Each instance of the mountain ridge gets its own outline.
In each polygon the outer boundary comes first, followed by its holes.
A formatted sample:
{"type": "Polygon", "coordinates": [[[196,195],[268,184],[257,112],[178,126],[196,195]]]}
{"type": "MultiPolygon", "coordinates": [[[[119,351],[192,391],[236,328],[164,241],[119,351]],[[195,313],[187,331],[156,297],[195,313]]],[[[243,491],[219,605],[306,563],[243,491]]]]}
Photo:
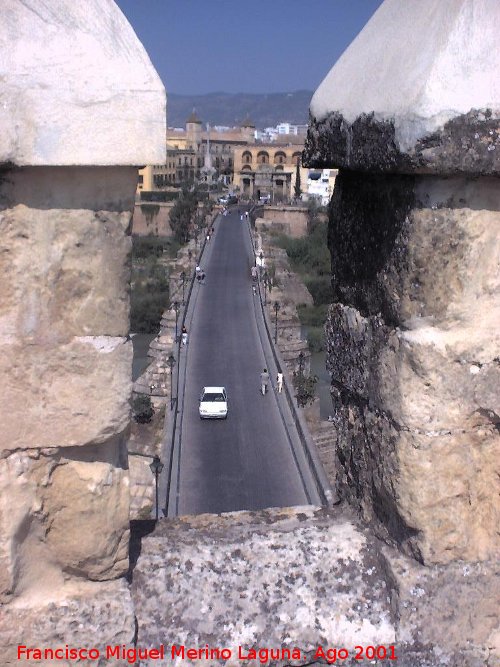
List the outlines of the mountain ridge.
{"type": "Polygon", "coordinates": [[[303,90],[289,92],[275,93],[236,93],[214,92],[201,95],[188,95],[172,93],[167,93],[167,119],[169,127],[184,127],[186,120],[194,109],[197,115],[204,124],[227,126],[231,127],[239,125],[248,117],[257,128],[273,127],[281,122],[288,122],[292,124],[307,124],[309,106],[313,91],[303,90]]]}

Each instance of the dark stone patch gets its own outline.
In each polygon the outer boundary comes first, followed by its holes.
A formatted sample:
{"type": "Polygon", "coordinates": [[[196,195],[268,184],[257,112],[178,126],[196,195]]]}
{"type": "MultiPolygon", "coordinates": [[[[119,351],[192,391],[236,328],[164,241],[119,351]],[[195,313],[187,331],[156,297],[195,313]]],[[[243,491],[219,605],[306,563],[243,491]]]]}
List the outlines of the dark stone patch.
{"type": "Polygon", "coordinates": [[[457,117],[447,122],[442,129],[419,140],[416,144],[414,153],[416,159],[429,170],[446,175],[467,173],[487,176],[500,175],[500,122],[498,118],[492,118],[491,110],[472,110],[468,113],[457,117]]]}
{"type": "Polygon", "coordinates": [[[414,168],[410,159],[407,155],[399,151],[395,137],[395,131],[393,121],[376,121],[373,113],[360,115],[351,125],[339,112],[333,112],[320,122],[311,116],[302,159],[304,165],[317,168],[341,168],[364,172],[397,173],[412,173],[414,168]]]}
{"type": "Polygon", "coordinates": [[[151,534],[154,530],[157,523],[153,520],[134,520],[130,522],[129,562],[129,569],[127,575],[127,581],[130,583],[133,577],[133,572],[141,552],[141,547],[142,539],[151,534]]]}
{"type": "Polygon", "coordinates": [[[418,546],[419,531],[406,523],[399,511],[393,495],[382,485],[376,484],[375,478],[372,478],[372,483],[371,494],[375,516],[387,530],[389,537],[393,539],[399,546],[404,547],[405,551],[411,553],[416,560],[423,563],[423,558],[418,546]]]}
{"type": "Polygon", "coordinates": [[[414,204],[414,176],[395,176],[389,177],[378,175],[367,176],[360,173],[341,170],[336,180],[335,189],[330,204],[328,242],[332,260],[332,285],[334,300],[356,308],[364,316],[381,314],[387,324],[397,324],[399,314],[395,306],[395,300],[387,295],[381,273],[386,272],[389,264],[394,266],[396,275],[401,273],[406,261],[407,248],[405,222],[414,204]]]}
{"type": "Polygon", "coordinates": [[[342,168],[362,172],[381,173],[458,175],[463,174],[490,176],[500,176],[500,124],[489,109],[481,110],[474,109],[449,121],[440,129],[419,139],[407,152],[399,149],[393,120],[376,120],[374,113],[362,114],[352,123],[347,122],[339,112],[333,112],[320,121],[310,116],[309,127],[303,155],[303,165],[317,168],[342,168]]]}

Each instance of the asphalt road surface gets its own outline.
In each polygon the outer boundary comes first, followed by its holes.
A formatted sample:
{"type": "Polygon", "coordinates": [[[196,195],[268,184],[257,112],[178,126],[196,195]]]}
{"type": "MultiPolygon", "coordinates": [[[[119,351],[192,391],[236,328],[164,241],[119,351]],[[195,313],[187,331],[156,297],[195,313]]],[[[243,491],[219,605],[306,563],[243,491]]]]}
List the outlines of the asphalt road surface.
{"type": "Polygon", "coordinates": [[[235,212],[218,220],[214,237],[202,267],[206,274],[205,285],[194,284],[192,298],[194,302],[193,317],[189,324],[189,343],[182,353],[186,355],[186,382],[184,392],[184,408],[181,419],[181,439],[177,507],[178,515],[222,512],[302,505],[308,501],[279,410],[274,390],[263,397],[260,392],[260,374],[266,364],[259,335],[254,308],[250,274],[253,258],[246,224],[235,212]],[[203,386],[226,386],[228,394],[229,413],[226,420],[200,420],[198,412],[198,400],[203,386]]]}

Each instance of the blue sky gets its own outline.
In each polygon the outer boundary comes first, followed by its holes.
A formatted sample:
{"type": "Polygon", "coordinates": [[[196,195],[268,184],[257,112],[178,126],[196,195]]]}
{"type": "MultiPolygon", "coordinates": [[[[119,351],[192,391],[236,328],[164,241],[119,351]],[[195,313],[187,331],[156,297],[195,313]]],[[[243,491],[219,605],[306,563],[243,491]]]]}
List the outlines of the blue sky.
{"type": "Polygon", "coordinates": [[[144,45],[168,92],[184,94],[203,94],[211,92],[254,93],[289,92],[302,89],[315,90],[338,58],[381,4],[382,0],[115,0],[131,24],[144,45]]]}

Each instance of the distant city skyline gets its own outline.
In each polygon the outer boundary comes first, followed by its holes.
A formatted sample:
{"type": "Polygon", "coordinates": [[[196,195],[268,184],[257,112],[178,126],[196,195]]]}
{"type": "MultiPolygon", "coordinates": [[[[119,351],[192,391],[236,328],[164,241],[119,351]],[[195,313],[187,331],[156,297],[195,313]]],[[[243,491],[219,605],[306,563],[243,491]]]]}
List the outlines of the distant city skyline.
{"type": "Polygon", "coordinates": [[[168,92],[193,95],[217,92],[236,93],[258,93],[291,92],[299,90],[315,90],[343,52],[361,30],[384,0],[312,0],[308,3],[298,0],[253,0],[251,4],[224,0],[114,0],[129,21],[148,53],[168,92]]]}

